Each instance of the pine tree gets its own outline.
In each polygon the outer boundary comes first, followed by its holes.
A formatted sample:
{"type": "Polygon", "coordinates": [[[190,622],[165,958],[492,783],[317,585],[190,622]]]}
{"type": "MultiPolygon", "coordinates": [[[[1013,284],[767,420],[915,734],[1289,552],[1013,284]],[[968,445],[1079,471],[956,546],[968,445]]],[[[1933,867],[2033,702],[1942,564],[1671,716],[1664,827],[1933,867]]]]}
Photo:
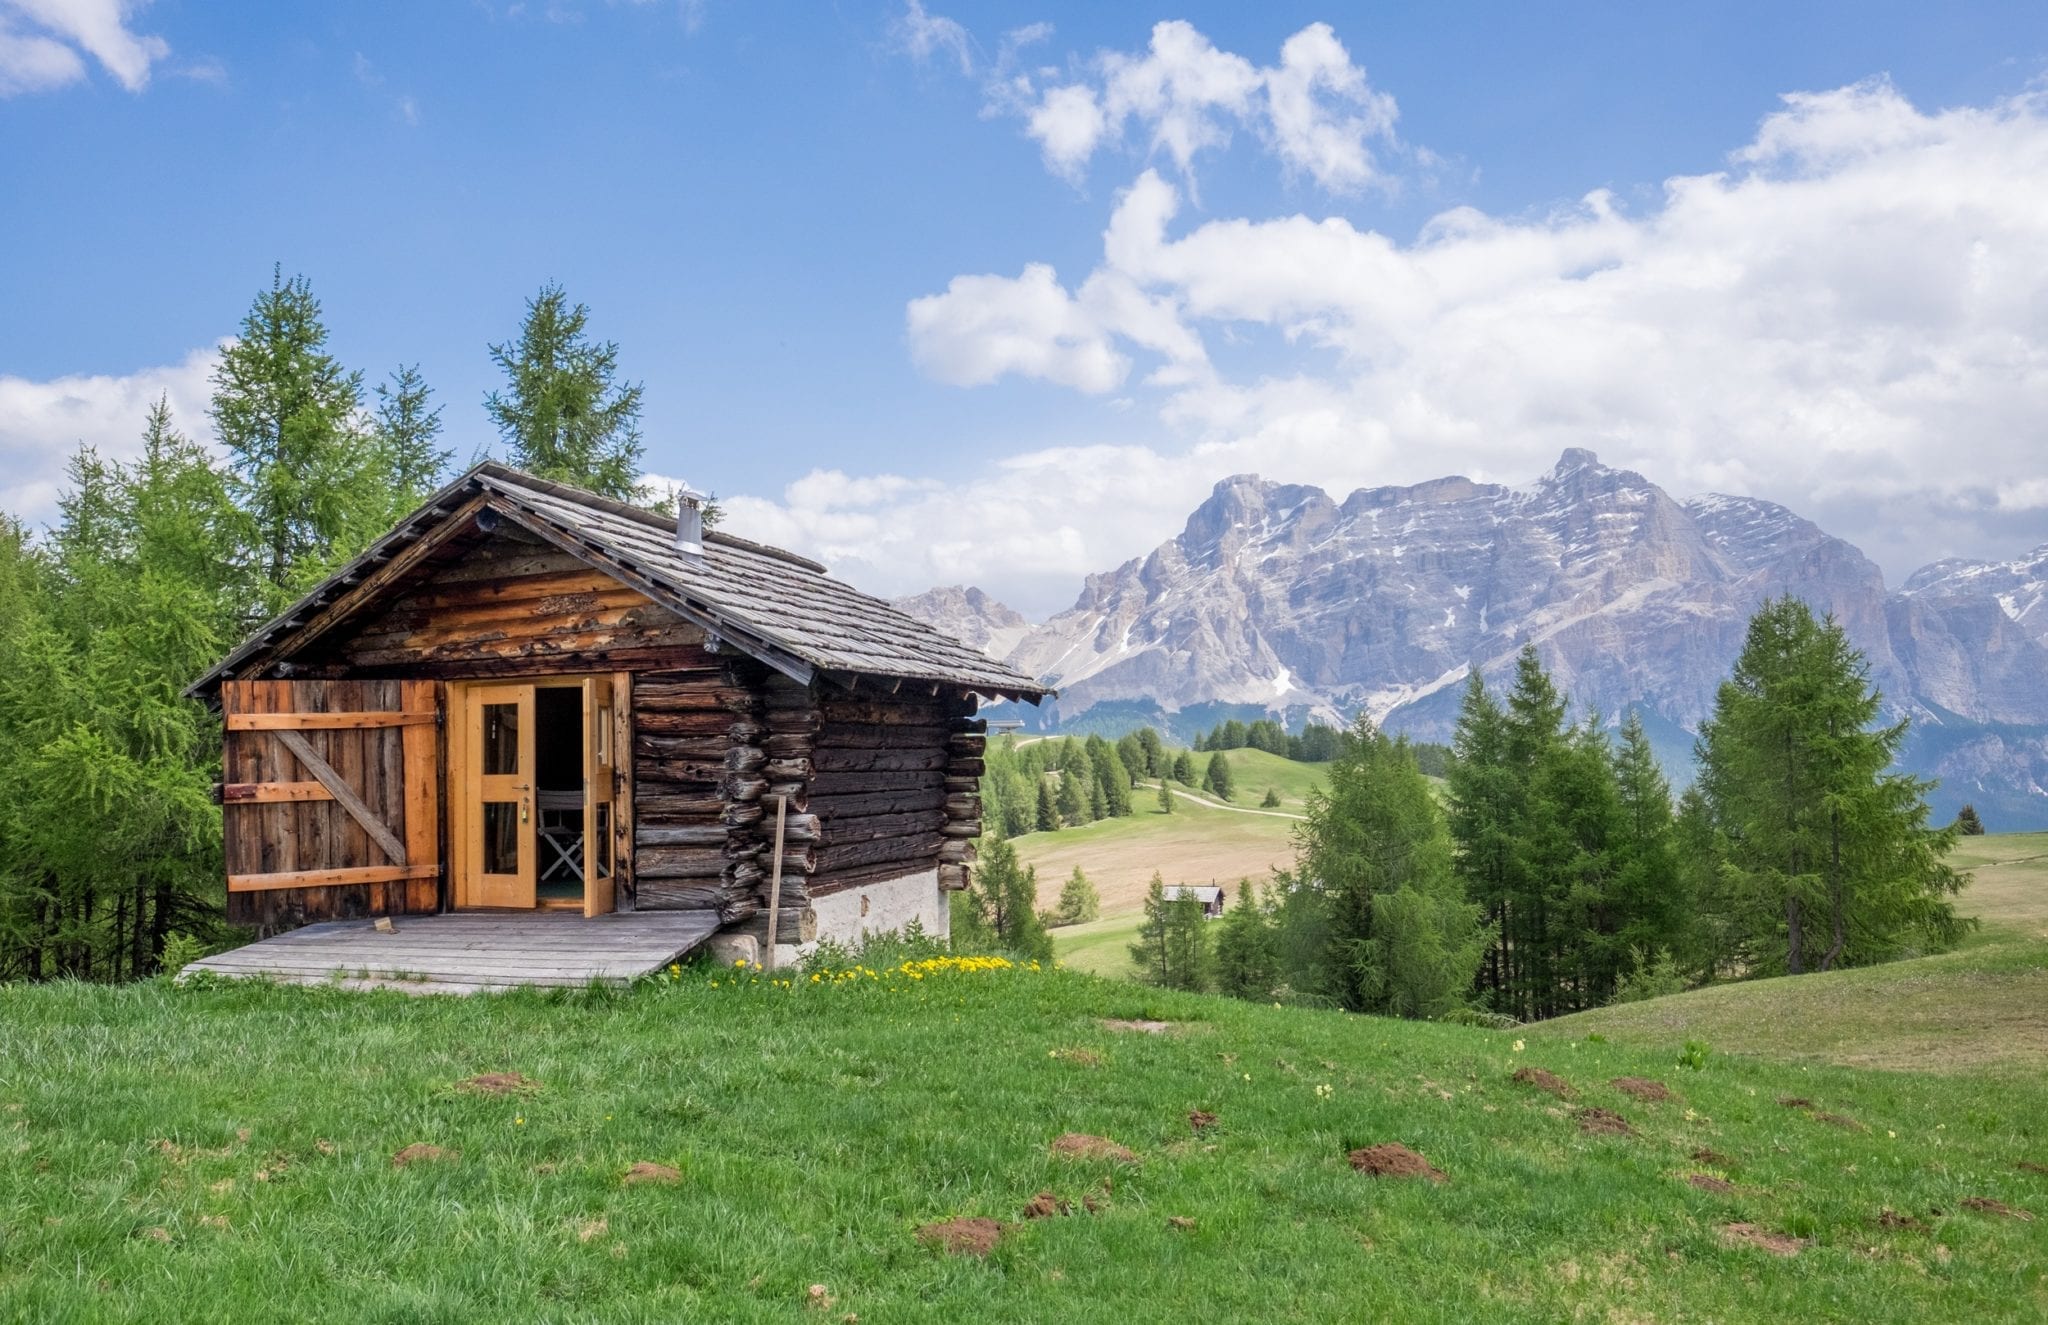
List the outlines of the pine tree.
{"type": "Polygon", "coordinates": [[[1142,763],[1133,762],[1131,766],[1134,776],[1156,777],[1165,775],[1167,771],[1167,760],[1163,742],[1157,730],[1148,726],[1140,730],[1137,735],[1144,754],[1142,763]]]}
{"type": "Polygon", "coordinates": [[[1955,822],[1956,832],[1962,836],[1984,835],[1985,828],[1973,805],[1967,803],[1962,806],[1955,822]]]}
{"type": "Polygon", "coordinates": [[[1165,904],[1163,945],[1168,953],[1169,978],[1166,982],[1170,987],[1195,992],[1203,992],[1210,988],[1213,977],[1213,951],[1208,919],[1200,899],[1185,889],[1180,895],[1165,904]]]}
{"type": "Polygon", "coordinates": [[[378,533],[375,521],[391,508],[382,448],[356,426],[362,402],[361,374],[347,370],[325,349],[329,332],[305,277],[284,280],[278,267],[269,290],[259,293],[241,324],[239,336],[224,348],[213,376],[212,418],[230,465],[229,491],[252,527],[249,535],[259,612],[275,611],[378,533]]]}
{"type": "Polygon", "coordinates": [[[382,453],[381,460],[392,493],[393,519],[414,507],[442,484],[453,452],[438,445],[442,427],[440,406],[432,402],[432,392],[415,365],[402,365],[392,373],[390,382],[375,386],[376,403],[373,436],[382,453]]]}
{"type": "Polygon", "coordinates": [[[1277,952],[1272,920],[1258,902],[1249,878],[1240,881],[1236,901],[1218,923],[1215,946],[1215,978],[1218,991],[1235,997],[1259,1000],[1270,999],[1278,982],[1277,952]]]}
{"type": "Polygon", "coordinates": [[[1126,792],[1136,787],[1142,777],[1149,776],[1149,764],[1144,745],[1136,732],[1126,734],[1116,742],[1115,752],[1126,777],[1126,792]]]}
{"type": "Polygon", "coordinates": [[[1210,757],[1202,785],[1221,799],[1227,801],[1231,800],[1233,795],[1233,779],[1230,764],[1225,754],[1219,750],[1210,757]]]}
{"type": "Polygon", "coordinates": [[[1766,602],[1751,621],[1743,649],[1696,744],[1700,786],[1728,846],[1727,868],[1750,897],[1749,916],[1771,915],[1770,932],[1751,934],[1764,966],[1792,973],[1885,959],[1909,945],[1951,946],[1968,927],[1949,901],[1964,881],[1944,860],[1956,830],[1929,828],[1926,795],[1933,783],[1889,771],[1909,729],[1906,721],[1874,727],[1882,704],[1861,657],[1833,617],[1818,622],[1805,604],[1789,597],[1766,602]]]}
{"type": "Polygon", "coordinates": [[[1047,832],[1057,831],[1061,826],[1060,814],[1050,782],[1042,775],[1038,783],[1035,816],[1036,831],[1047,832]]]}
{"type": "Polygon", "coordinates": [[[1158,785],[1158,803],[1159,813],[1172,814],[1175,810],[1175,797],[1168,780],[1162,777],[1158,785]]]}
{"type": "Polygon", "coordinates": [[[1190,787],[1196,786],[1196,775],[1192,754],[1185,750],[1178,753],[1173,763],[1172,776],[1173,780],[1190,787]]]}
{"type": "Polygon", "coordinates": [[[1063,887],[1056,907],[1050,914],[1049,924],[1065,926],[1087,923],[1100,917],[1100,898],[1092,883],[1088,880],[1080,866],[1076,865],[1063,887]]]}
{"type": "Polygon", "coordinates": [[[969,928],[996,945],[1026,959],[1049,962],[1053,955],[1052,941],[1037,913],[1035,868],[1021,867],[1012,844],[1004,839],[986,843],[968,889],[973,920],[969,928]]]}
{"type": "Polygon", "coordinates": [[[617,382],[618,345],[588,338],[588,306],[570,303],[561,285],[549,283],[529,302],[516,340],[489,346],[490,359],[506,374],[506,386],[487,395],[485,406],[507,447],[511,463],[539,477],[558,480],[625,502],[638,496],[643,445],[639,428],[642,385],[617,382]]]}
{"type": "Polygon", "coordinates": [[[1173,974],[1167,937],[1168,904],[1164,896],[1164,882],[1160,873],[1156,870],[1149,882],[1135,941],[1127,948],[1140,979],[1152,984],[1169,985],[1173,974]]]}
{"type": "Polygon", "coordinates": [[[1097,794],[1100,798],[1100,808],[1096,817],[1123,817],[1132,813],[1131,796],[1132,780],[1117,747],[1105,742],[1092,749],[1090,753],[1097,794]]]}
{"type": "Polygon", "coordinates": [[[1480,925],[1478,908],[1465,900],[1453,873],[1451,841],[1433,797],[1402,740],[1391,740],[1362,718],[1330,769],[1325,786],[1310,792],[1306,821],[1298,832],[1297,886],[1315,889],[1325,898],[1328,941],[1326,982],[1344,1007],[1413,1016],[1440,1016],[1470,982],[1491,935],[1480,925]]]}
{"type": "Polygon", "coordinates": [[[1093,821],[1089,796],[1094,784],[1085,773],[1063,769],[1060,774],[1056,798],[1060,820],[1064,825],[1077,826],[1093,821]]]}
{"type": "Polygon", "coordinates": [[[1272,809],[1280,807],[1281,801],[1276,789],[1269,787],[1266,792],[1261,803],[1262,808],[1272,809]]]}

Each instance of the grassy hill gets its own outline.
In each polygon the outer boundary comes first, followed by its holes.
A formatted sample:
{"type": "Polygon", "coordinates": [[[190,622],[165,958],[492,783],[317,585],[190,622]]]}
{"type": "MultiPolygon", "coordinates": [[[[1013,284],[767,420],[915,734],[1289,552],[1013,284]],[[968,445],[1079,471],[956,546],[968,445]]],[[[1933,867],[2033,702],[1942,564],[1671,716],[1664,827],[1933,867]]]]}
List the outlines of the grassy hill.
{"type": "Polygon", "coordinates": [[[1697,1036],[1722,1049],[1795,1061],[1923,1071],[2036,1075],[2048,1066],[2048,834],[2012,834],[1963,839],[1952,860],[1975,876],[1958,901],[1959,909],[1980,919],[1984,928],[1955,952],[1851,970],[1722,985],[1661,999],[1597,1010],[1532,1027],[1530,1033],[1570,1039],[1597,1033],[1616,1039],[1650,1044],[1697,1036]]]}
{"type": "Polygon", "coordinates": [[[2048,1094],[2037,1075],[1972,1081],[1711,1056],[1697,1072],[1675,1067],[1675,1043],[1607,1044],[1392,1022],[1173,994],[1066,973],[979,970],[784,984],[699,968],[623,994],[433,999],[288,987],[0,988],[0,1319],[177,1321],[226,1319],[899,1321],[2039,1319],[2047,1305],[2048,1225],[1999,1210],[2047,1211],[2048,1166],[2048,1094]],[[1446,1180],[1365,1176],[1346,1153],[1392,1141],[1415,1148],[1446,1180]],[[939,1251],[918,1230],[962,1217],[1002,1223],[987,1259],[939,1251]],[[1062,1133],[1105,1137],[1135,1152],[1130,1162],[1054,1154],[1062,1133]],[[1547,1069],[1577,1092],[1569,1101],[1510,1079],[1522,1067],[1547,1069]],[[1632,1076],[1670,1087],[1673,1099],[1649,1103],[1608,1083],[1632,1076]],[[522,1088],[499,1095],[461,1084],[487,1073],[520,1073],[522,1088]],[[1072,1213],[1023,1219],[1039,1192],[1072,1213]],[[1125,1017],[1171,1022],[1159,1035],[1113,1027],[1125,1017]],[[397,1167],[393,1156],[422,1144],[448,1152],[397,1167]]]}
{"type": "Polygon", "coordinates": [[[1049,906],[1076,864],[1080,865],[1102,896],[1104,915],[1132,914],[1140,909],[1149,879],[1156,869],[1168,883],[1233,884],[1242,876],[1264,881],[1274,867],[1291,865],[1293,820],[1278,815],[1245,813],[1187,798],[1178,799],[1173,815],[1156,809],[1156,791],[1136,792],[1137,813],[1051,833],[1033,833],[1013,839],[1021,861],[1037,868],[1041,904],[1049,906]]]}

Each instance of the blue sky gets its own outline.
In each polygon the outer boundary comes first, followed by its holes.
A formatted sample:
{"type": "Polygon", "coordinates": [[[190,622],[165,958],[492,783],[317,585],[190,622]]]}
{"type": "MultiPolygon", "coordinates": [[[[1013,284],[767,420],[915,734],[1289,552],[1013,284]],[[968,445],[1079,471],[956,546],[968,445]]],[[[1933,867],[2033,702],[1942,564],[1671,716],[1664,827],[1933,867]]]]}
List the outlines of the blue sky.
{"type": "Polygon", "coordinates": [[[1213,480],[1242,469],[1340,488],[1459,472],[1525,480],[1571,442],[1642,470],[1679,494],[1719,486],[1780,499],[1861,543],[1894,577],[1936,554],[2014,555],[2048,536],[2048,468],[2038,461],[2048,323],[2037,270],[1949,297],[1975,260],[2037,269],[2048,213],[2038,194],[2048,7],[2037,5],[1239,5],[648,3],[197,4],[197,0],[0,0],[0,490],[6,506],[42,519],[60,455],[82,439],[119,451],[157,389],[202,433],[206,358],[277,264],[312,279],[344,359],[371,377],[415,361],[439,392],[462,460],[488,444],[486,342],[510,336],[528,294],[559,279],[645,384],[649,467],[727,495],[742,528],[824,554],[859,582],[890,592],[974,579],[1036,614],[1068,602],[1080,581],[1167,536],[1213,480]],[[1061,157],[1041,116],[1064,88],[1093,107],[1136,106],[1061,157]],[[1289,43],[1325,75],[1306,84],[1302,147],[1280,109],[1289,43]],[[1166,215],[1138,257],[1107,251],[1106,226],[1166,215]],[[1330,261],[1326,301],[1277,266],[1330,261]],[[1668,179],[1718,176],[1711,198],[1676,197],[1668,179]],[[1743,271],[1706,294],[1693,274],[1743,271]],[[1173,150],[1173,126],[1196,128],[1194,151],[1173,150]]]}

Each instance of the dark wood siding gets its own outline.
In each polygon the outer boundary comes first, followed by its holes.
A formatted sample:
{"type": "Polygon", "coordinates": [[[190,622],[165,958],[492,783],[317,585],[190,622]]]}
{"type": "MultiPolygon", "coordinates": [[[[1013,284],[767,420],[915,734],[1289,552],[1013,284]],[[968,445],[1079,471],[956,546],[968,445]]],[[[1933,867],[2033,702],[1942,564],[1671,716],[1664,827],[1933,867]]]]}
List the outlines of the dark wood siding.
{"type": "Polygon", "coordinates": [[[699,628],[572,556],[505,530],[459,551],[460,560],[425,567],[413,584],[372,615],[341,625],[298,662],[307,667],[334,666],[350,675],[379,674],[446,678],[630,670],[701,661],[704,636],[699,628]]]}

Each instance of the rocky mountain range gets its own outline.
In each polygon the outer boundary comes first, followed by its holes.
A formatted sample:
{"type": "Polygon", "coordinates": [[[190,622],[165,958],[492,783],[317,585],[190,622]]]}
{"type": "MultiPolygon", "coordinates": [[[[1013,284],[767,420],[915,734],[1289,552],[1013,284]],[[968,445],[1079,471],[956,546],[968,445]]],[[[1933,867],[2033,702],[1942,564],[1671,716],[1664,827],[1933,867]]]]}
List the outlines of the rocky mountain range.
{"type": "Polygon", "coordinates": [[[1861,551],[1774,502],[1718,494],[1677,501],[1639,474],[1602,465],[1592,452],[1572,448],[1537,482],[1513,487],[1451,477],[1417,485],[1360,490],[1339,501],[1318,488],[1239,475],[1221,481],[1177,536],[1143,557],[1087,579],[1074,607],[1037,626],[974,588],[935,589],[898,606],[1060,688],[1060,699],[1028,718],[1034,725],[1108,731],[1152,721],[1185,736],[1226,716],[1278,715],[1343,723],[1359,712],[1423,739],[1448,739],[1462,686],[1473,667],[1496,679],[1524,644],[1533,643],[1580,712],[1641,713],[1675,777],[1686,776],[1691,737],[1739,650],[1749,616],[1764,597],[1790,592],[1835,615],[1864,654],[1893,711],[1914,719],[1906,767],[1942,779],[1937,812],[1972,801],[1994,829],[2048,826],[2048,545],[2010,563],[1946,561],[1921,569],[1895,590],[1861,551]]]}

